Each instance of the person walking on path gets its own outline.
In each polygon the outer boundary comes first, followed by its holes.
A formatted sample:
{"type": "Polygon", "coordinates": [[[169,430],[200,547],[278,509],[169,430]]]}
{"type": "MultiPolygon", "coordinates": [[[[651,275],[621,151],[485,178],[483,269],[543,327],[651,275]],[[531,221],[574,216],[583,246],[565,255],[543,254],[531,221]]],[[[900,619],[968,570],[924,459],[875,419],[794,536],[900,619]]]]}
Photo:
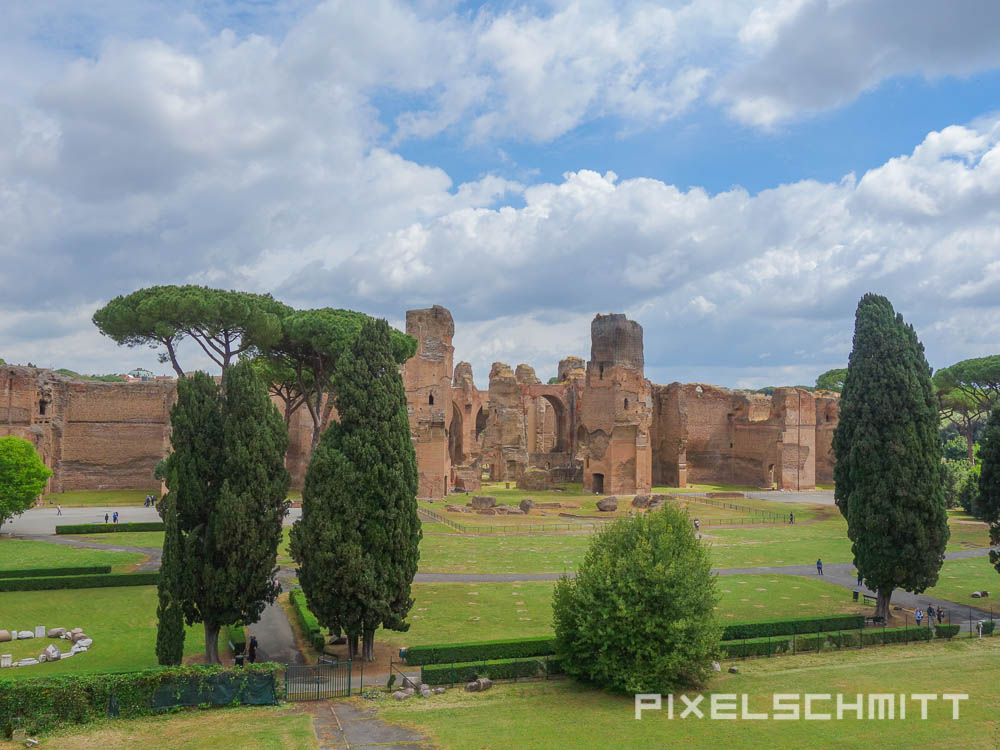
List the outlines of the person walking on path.
{"type": "Polygon", "coordinates": [[[107,512],[105,515],[105,523],[107,524],[109,521],[109,516],[107,512]]]}
{"type": "Polygon", "coordinates": [[[819,575],[823,575],[823,564],[821,558],[817,560],[816,564],[817,570],[817,574],[819,575]]]}
{"type": "Polygon", "coordinates": [[[60,504],[57,504],[57,516],[61,516],[62,515],[62,511],[61,506],[60,504]]]}
{"type": "Polygon", "coordinates": [[[928,627],[932,626],[935,616],[935,609],[933,605],[929,605],[928,608],[927,615],[928,627]]]}
{"type": "Polygon", "coordinates": [[[116,510],[113,514],[113,523],[116,524],[118,523],[118,518],[119,514],[116,510]]]}
{"type": "Polygon", "coordinates": [[[697,532],[700,528],[700,523],[699,519],[694,519],[694,527],[697,532]]]}
{"type": "Polygon", "coordinates": [[[789,523],[792,524],[794,523],[794,512],[790,512],[789,515],[789,523]]]}
{"type": "Polygon", "coordinates": [[[863,585],[863,575],[862,575],[859,570],[857,577],[857,583],[858,587],[862,587],[863,585]]]}
{"type": "Polygon", "coordinates": [[[919,607],[914,613],[915,618],[918,628],[921,624],[924,613],[919,607]]]}
{"type": "Polygon", "coordinates": [[[258,647],[258,642],[255,635],[251,637],[248,647],[248,660],[251,664],[255,663],[257,649],[258,647]]]}
{"type": "Polygon", "coordinates": [[[943,619],[944,613],[943,608],[939,607],[937,609],[936,617],[937,615],[937,620],[939,625],[943,623],[943,619]]]}

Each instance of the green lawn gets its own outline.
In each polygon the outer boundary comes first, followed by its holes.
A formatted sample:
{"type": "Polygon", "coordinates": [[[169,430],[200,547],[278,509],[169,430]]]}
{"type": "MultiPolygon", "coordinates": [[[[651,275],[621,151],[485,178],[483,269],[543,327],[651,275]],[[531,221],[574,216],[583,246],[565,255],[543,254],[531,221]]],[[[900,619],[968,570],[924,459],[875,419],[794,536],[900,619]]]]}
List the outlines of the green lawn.
{"type": "MultiPolygon", "coordinates": [[[[109,720],[82,728],[78,727],[44,736],[41,746],[71,750],[90,750],[97,747],[106,750],[132,750],[137,747],[146,750],[243,750],[248,747],[263,750],[313,750],[320,747],[313,731],[311,716],[287,706],[279,708],[233,708],[186,711],[133,720],[109,720]]],[[[13,750],[24,746],[0,740],[0,750],[13,750]]]]}
{"type": "MultiPolygon", "coordinates": [[[[707,718],[679,718],[680,708],[672,721],[664,712],[648,712],[635,721],[633,696],[617,696],[568,680],[498,685],[483,693],[469,693],[456,689],[427,699],[382,703],[378,714],[387,720],[415,726],[425,732],[440,750],[591,748],[715,747],[785,749],[922,748],[946,744],[970,748],[997,748],[1000,729],[996,709],[1000,699],[1000,685],[995,678],[1000,668],[1000,637],[980,642],[967,640],[753,660],[740,663],[740,674],[719,674],[709,686],[713,692],[748,695],[749,711],[770,712],[774,693],[846,694],[845,701],[852,701],[857,693],[957,693],[970,695],[960,704],[961,720],[951,720],[951,702],[929,702],[927,720],[921,720],[918,703],[908,701],[906,720],[858,721],[850,714],[840,721],[709,720],[706,702],[701,704],[707,718]]],[[[813,711],[824,712],[832,703],[815,703],[813,711]]]]}
{"type": "Polygon", "coordinates": [[[454,573],[538,573],[545,572],[560,573],[574,570],[582,558],[591,538],[589,534],[572,533],[501,536],[479,536],[455,534],[442,534],[426,532],[420,546],[420,559],[419,568],[421,572],[454,573]]]}
{"type": "MultiPolygon", "coordinates": [[[[5,671],[2,677],[15,679],[82,671],[126,671],[157,666],[155,653],[157,590],[155,586],[131,587],[0,593],[0,610],[3,627],[33,630],[35,626],[81,628],[95,640],[91,649],[68,660],[5,671]]],[[[48,643],[54,643],[62,649],[65,641],[42,639],[0,644],[0,651],[18,656],[37,656],[48,643]]],[[[196,655],[204,652],[204,626],[197,625],[188,629],[185,641],[185,655],[196,655]]]]}
{"type": "Polygon", "coordinates": [[[54,505],[59,504],[65,507],[80,507],[103,506],[113,507],[120,506],[142,506],[147,495],[159,496],[161,490],[158,488],[149,490],[109,490],[87,491],[75,491],[46,495],[43,498],[44,503],[54,505]]]}
{"type": "Polygon", "coordinates": [[[128,552],[117,552],[76,548],[47,542],[0,538],[0,569],[24,569],[78,566],[112,565],[112,572],[129,572],[139,563],[146,559],[143,554],[128,552]]]}
{"type": "MultiPolygon", "coordinates": [[[[379,640],[411,646],[415,645],[548,635],[551,631],[551,610],[552,582],[518,582],[514,583],[443,584],[421,583],[413,585],[412,592],[415,602],[408,620],[412,626],[408,632],[381,631],[379,640]]],[[[754,575],[750,576],[719,576],[717,586],[721,599],[716,611],[721,622],[745,622],[779,618],[838,614],[859,611],[846,589],[817,580],[792,576],[754,575]]]]}
{"type": "Polygon", "coordinates": [[[941,568],[938,585],[924,592],[929,596],[939,597],[987,611],[993,610],[996,617],[1000,619],[1000,576],[990,563],[988,556],[969,559],[946,561],[941,568]],[[983,599],[974,599],[969,595],[974,591],[988,590],[991,598],[983,599]]]}
{"type": "Polygon", "coordinates": [[[66,538],[101,544],[125,546],[162,548],[164,537],[164,532],[129,532],[103,533],[80,535],[65,535],[66,538]]]}

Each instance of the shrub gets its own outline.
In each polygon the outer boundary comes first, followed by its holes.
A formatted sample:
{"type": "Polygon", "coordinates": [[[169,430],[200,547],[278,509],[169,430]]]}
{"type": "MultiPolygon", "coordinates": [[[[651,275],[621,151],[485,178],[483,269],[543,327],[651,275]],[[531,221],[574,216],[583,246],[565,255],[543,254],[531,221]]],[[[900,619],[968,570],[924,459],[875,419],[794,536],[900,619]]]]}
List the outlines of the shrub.
{"type": "Polygon", "coordinates": [[[111,573],[111,565],[102,565],[100,566],[83,566],[54,568],[7,570],[0,570],[0,579],[58,576],[94,575],[111,573]]]}
{"type": "Polygon", "coordinates": [[[791,651],[791,638],[782,636],[775,637],[755,638],[729,642],[724,642],[720,644],[723,655],[729,658],[737,658],[755,656],[767,656],[791,651]]]}
{"type": "Polygon", "coordinates": [[[766,656],[783,653],[798,653],[821,650],[829,647],[846,648],[859,646],[859,638],[863,640],[863,646],[930,640],[932,636],[931,628],[904,627],[900,628],[874,629],[861,631],[853,630],[807,634],[795,636],[781,636],[756,638],[724,642],[719,645],[726,656],[732,658],[755,656],[766,656]]]}
{"type": "Polygon", "coordinates": [[[858,629],[864,626],[864,616],[859,614],[822,617],[800,618],[766,621],[751,623],[734,623],[723,627],[722,640],[727,641],[748,638],[826,632],[837,630],[858,629]]]}
{"type": "Polygon", "coordinates": [[[564,673],[623,693],[672,692],[674,687],[699,685],[711,674],[711,661],[717,656],[720,631],[713,612],[718,599],[708,549],[697,540],[687,514],[672,505],[657,511],[615,521],[594,536],[574,579],[563,577],[554,588],[553,617],[558,652],[564,673]]]}
{"type": "Polygon", "coordinates": [[[88,534],[134,532],[165,531],[165,522],[135,522],[114,524],[110,523],[63,525],[56,525],[56,534],[88,534]]]}
{"type": "Polygon", "coordinates": [[[226,631],[227,639],[230,645],[233,654],[240,654],[245,653],[247,645],[246,631],[243,624],[231,625],[227,626],[226,631]]]}
{"type": "Polygon", "coordinates": [[[421,681],[429,685],[436,685],[468,682],[481,677],[498,680],[542,677],[562,673],[561,662],[557,657],[543,657],[522,659],[504,659],[462,663],[426,665],[421,668],[421,681]]]}
{"type": "Polygon", "coordinates": [[[943,624],[934,626],[935,636],[938,638],[947,638],[949,639],[959,632],[960,626],[956,624],[943,624]]]}
{"type": "Polygon", "coordinates": [[[985,636],[991,635],[994,631],[995,625],[995,621],[984,621],[982,627],[982,634],[985,636]]]}
{"type": "Polygon", "coordinates": [[[0,734],[9,734],[17,722],[30,733],[45,732],[66,724],[82,724],[106,717],[110,714],[131,718],[151,714],[157,710],[182,705],[245,703],[254,705],[275,703],[275,675],[282,668],[273,662],[246,666],[238,671],[214,666],[169,667],[122,673],[83,673],[26,679],[0,679],[0,734]]]}
{"type": "Polygon", "coordinates": [[[321,652],[325,649],[326,639],[317,619],[313,613],[309,610],[304,592],[300,589],[294,589],[289,593],[289,598],[297,614],[300,624],[307,639],[316,650],[321,652]]]}
{"type": "Polygon", "coordinates": [[[445,663],[520,658],[551,655],[555,653],[555,638],[550,636],[541,637],[447,644],[418,646],[407,648],[405,654],[406,663],[413,666],[445,663]]]}
{"type": "Polygon", "coordinates": [[[73,589],[133,586],[156,585],[158,581],[159,572],[144,572],[142,573],[64,576],[8,579],[0,580],[0,592],[73,589]]]}

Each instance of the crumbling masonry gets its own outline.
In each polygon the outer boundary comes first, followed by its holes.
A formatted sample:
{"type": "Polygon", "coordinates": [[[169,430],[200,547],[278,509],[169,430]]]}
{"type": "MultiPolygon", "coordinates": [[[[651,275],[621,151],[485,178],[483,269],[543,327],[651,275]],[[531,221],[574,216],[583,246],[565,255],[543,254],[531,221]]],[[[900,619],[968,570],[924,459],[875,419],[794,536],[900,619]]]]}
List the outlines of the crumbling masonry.
{"type": "MultiPolygon", "coordinates": [[[[559,482],[582,482],[585,490],[605,494],[647,493],[653,485],[734,484],[806,490],[833,480],[832,434],[838,419],[838,396],[780,387],[769,397],[701,384],[654,385],[645,378],[642,327],[621,314],[597,315],[592,322],[590,360],[569,356],[559,363],[557,384],[543,384],[530,366],[493,363],[487,391],[477,389],[469,362],[454,363],[454,323],[448,309],[438,306],[406,312],[406,331],[418,340],[417,352],[402,368],[413,440],[417,455],[420,497],[439,498],[454,490],[477,490],[484,476],[537,490],[559,482]]],[[[3,388],[0,410],[0,436],[14,434],[31,440],[53,473],[48,491],[118,489],[159,490],[152,470],[169,449],[169,410],[176,396],[175,382],[123,383],[86,383],[44,369],[0,366],[3,388]]],[[[287,466],[300,487],[308,458],[312,422],[303,408],[291,416],[287,466]]]]}

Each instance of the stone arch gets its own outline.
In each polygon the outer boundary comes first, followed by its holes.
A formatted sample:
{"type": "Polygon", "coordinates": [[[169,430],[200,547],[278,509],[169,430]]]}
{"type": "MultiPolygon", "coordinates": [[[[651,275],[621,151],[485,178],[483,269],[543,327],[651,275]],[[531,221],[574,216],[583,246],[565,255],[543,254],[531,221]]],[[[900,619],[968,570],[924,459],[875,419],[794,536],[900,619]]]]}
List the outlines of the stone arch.
{"type": "Polygon", "coordinates": [[[552,408],[555,418],[555,441],[550,452],[555,453],[565,452],[569,450],[569,437],[567,430],[566,408],[562,400],[555,396],[550,394],[542,394],[541,398],[544,398],[552,408]]]}
{"type": "Polygon", "coordinates": [[[464,431],[463,416],[460,409],[457,404],[453,402],[453,414],[449,429],[449,453],[452,465],[463,465],[465,462],[464,439],[464,431]]]}
{"type": "Polygon", "coordinates": [[[478,411],[475,420],[475,436],[477,440],[481,439],[482,435],[486,428],[487,424],[487,415],[484,408],[481,406],[478,411]]]}

